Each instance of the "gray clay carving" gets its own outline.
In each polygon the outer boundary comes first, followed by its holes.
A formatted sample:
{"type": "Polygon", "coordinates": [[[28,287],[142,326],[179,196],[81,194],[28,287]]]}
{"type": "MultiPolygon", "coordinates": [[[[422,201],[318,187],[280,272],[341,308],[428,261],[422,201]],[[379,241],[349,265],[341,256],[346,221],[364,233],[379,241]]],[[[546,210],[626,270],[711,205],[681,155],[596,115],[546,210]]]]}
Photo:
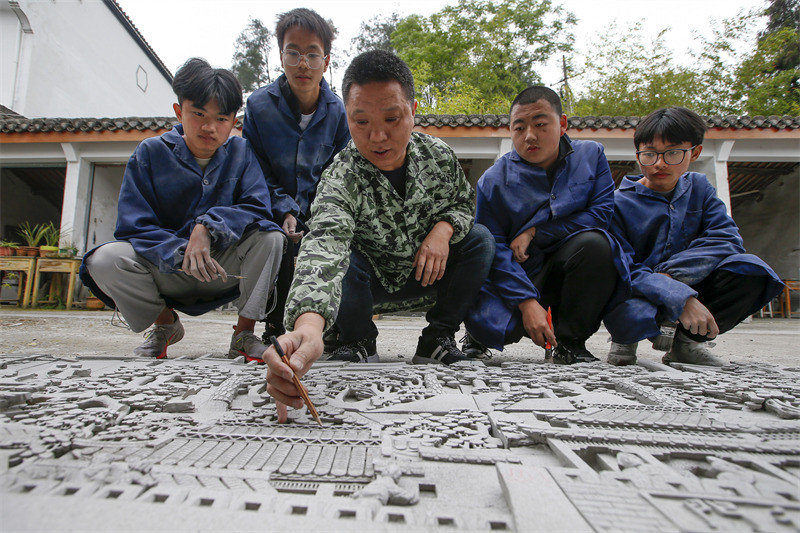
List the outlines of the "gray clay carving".
{"type": "Polygon", "coordinates": [[[278,425],[261,366],[211,357],[160,361],[96,357],[67,361],[47,355],[26,356],[0,355],[0,483],[4,530],[124,529],[256,529],[323,528],[327,530],[416,529],[622,531],[800,531],[800,370],[756,364],[731,364],[721,368],[652,365],[615,368],[600,362],[569,367],[513,362],[491,367],[479,362],[443,367],[390,364],[318,363],[303,379],[324,423],[317,427],[305,409],[290,411],[290,422],[278,425]]]}

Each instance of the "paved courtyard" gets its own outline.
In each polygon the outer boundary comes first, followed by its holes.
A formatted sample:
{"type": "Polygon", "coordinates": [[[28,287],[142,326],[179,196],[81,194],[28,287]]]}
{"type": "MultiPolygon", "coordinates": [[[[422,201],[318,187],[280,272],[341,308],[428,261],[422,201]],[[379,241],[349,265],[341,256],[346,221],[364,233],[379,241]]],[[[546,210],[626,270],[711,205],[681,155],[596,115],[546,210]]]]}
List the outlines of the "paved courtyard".
{"type": "MultiPolygon", "coordinates": [[[[527,341],[483,361],[449,367],[408,365],[423,321],[418,318],[389,318],[378,321],[380,365],[318,363],[304,379],[324,424],[320,429],[303,410],[292,411],[289,424],[278,425],[264,387],[264,367],[224,358],[234,316],[223,312],[185,320],[187,335],[162,362],[130,356],[142,337],[110,324],[111,313],[0,310],[0,512],[4,530],[102,529],[239,530],[244,529],[610,531],[800,531],[800,321],[763,320],[742,325],[720,339],[714,350],[732,363],[720,369],[660,365],[660,352],[641,346],[641,365],[617,368],[601,363],[563,367],[543,363],[543,351],[527,341]]],[[[599,332],[587,345],[603,360],[608,348],[607,333],[599,332]]]]}

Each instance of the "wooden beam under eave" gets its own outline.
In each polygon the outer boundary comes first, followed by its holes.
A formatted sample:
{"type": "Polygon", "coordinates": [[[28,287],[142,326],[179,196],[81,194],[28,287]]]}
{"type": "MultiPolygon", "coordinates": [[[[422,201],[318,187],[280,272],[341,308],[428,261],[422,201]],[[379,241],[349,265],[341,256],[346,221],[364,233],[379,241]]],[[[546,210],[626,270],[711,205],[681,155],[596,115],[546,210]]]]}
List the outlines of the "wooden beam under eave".
{"type": "MultiPolygon", "coordinates": [[[[0,133],[0,144],[29,143],[61,143],[78,142],[82,143],[91,142],[139,142],[145,139],[163,134],[172,128],[167,129],[155,130],[102,131],[50,132],[0,133]]],[[[234,128],[230,134],[241,137],[241,129],[234,128]]]]}

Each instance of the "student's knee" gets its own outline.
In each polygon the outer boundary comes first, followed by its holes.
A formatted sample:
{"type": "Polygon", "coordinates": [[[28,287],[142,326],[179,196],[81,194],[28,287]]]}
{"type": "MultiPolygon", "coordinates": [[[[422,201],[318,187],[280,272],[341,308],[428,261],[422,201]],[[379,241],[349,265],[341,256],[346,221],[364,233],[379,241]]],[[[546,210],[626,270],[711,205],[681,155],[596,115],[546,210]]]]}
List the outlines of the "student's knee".
{"type": "Polygon", "coordinates": [[[131,261],[136,259],[136,254],[131,244],[125,241],[115,241],[103,245],[94,251],[93,254],[86,259],[86,267],[89,271],[92,277],[102,277],[112,274],[121,269],[122,264],[126,261],[131,261]]]}
{"type": "Polygon", "coordinates": [[[481,224],[475,223],[465,239],[469,239],[469,247],[473,255],[481,258],[486,265],[490,265],[494,257],[495,251],[495,239],[489,230],[481,224]]]}
{"type": "Polygon", "coordinates": [[[592,258],[600,259],[611,258],[611,246],[607,237],[601,231],[584,231],[573,237],[573,243],[578,249],[580,255],[592,258]]]}
{"type": "Polygon", "coordinates": [[[259,230],[254,232],[248,236],[246,240],[252,240],[258,249],[271,250],[276,249],[283,251],[286,241],[286,236],[281,232],[276,230],[268,231],[259,230]]]}

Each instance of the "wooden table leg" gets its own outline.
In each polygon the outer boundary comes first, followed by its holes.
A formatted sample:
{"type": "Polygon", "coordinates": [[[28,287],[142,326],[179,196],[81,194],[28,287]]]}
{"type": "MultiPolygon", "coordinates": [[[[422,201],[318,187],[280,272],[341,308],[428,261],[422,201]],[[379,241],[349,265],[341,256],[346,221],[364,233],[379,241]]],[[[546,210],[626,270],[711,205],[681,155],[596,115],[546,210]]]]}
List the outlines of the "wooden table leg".
{"type": "Polygon", "coordinates": [[[67,293],[66,309],[70,309],[72,307],[73,299],[73,293],[76,279],[77,263],[73,263],[70,270],[69,277],[67,293]]]}
{"type": "Polygon", "coordinates": [[[31,304],[32,283],[34,275],[35,265],[35,259],[32,265],[28,267],[27,271],[24,271],[26,276],[22,307],[27,307],[31,304]]]}
{"type": "Polygon", "coordinates": [[[39,288],[40,276],[40,272],[38,268],[37,268],[33,277],[33,283],[32,294],[30,302],[31,307],[35,307],[37,305],[39,288]]]}

